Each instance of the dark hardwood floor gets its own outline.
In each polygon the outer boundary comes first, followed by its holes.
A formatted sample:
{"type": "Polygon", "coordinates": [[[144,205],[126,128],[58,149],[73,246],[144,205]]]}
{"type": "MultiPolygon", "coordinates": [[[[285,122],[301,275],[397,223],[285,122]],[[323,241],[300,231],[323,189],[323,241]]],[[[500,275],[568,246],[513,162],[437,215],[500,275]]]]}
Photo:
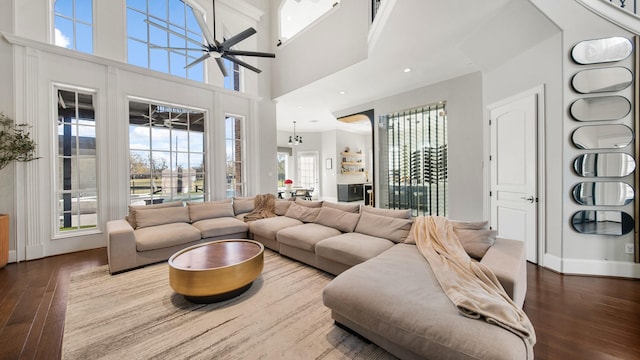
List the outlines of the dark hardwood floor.
{"type": "MultiPolygon", "coordinates": [[[[537,335],[535,350],[536,359],[640,359],[640,280],[577,276],[565,276],[528,264],[528,291],[524,308],[534,325],[537,335]]],[[[70,273],[78,270],[107,264],[106,250],[103,248],[8,265],[0,271],[0,359],[56,359],[60,357],[70,273]]]]}

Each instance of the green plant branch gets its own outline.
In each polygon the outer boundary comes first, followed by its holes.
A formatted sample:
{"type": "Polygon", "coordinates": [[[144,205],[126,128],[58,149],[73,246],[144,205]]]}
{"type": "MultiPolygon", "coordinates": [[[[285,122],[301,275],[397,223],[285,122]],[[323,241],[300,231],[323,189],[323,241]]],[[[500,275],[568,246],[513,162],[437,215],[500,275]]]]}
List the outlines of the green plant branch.
{"type": "Polygon", "coordinates": [[[30,126],[25,124],[14,124],[13,120],[0,112],[0,171],[13,161],[22,162],[28,162],[38,159],[35,152],[36,144],[31,138],[29,132],[30,126]]]}

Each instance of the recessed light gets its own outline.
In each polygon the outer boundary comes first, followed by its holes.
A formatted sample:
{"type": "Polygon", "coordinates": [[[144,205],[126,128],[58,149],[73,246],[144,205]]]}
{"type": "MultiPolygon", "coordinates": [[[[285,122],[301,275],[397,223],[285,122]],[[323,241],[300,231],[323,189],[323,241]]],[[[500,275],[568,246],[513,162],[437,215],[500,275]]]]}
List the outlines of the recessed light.
{"type": "Polygon", "coordinates": [[[347,92],[343,91],[340,91],[339,94],[341,95],[343,95],[347,92]]]}
{"type": "Polygon", "coordinates": [[[412,68],[407,68],[409,67],[403,69],[404,74],[405,73],[411,72],[412,70],[412,68]]]}

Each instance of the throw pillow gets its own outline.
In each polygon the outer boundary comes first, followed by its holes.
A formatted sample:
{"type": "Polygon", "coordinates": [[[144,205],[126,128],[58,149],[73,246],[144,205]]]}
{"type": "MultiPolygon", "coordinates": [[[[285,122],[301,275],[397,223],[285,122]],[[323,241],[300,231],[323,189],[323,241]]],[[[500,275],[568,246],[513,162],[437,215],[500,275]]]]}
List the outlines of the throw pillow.
{"type": "Polygon", "coordinates": [[[488,221],[467,221],[449,220],[452,225],[454,229],[480,230],[485,229],[485,230],[490,228],[489,227],[488,221]]]}
{"type": "Polygon", "coordinates": [[[374,214],[369,212],[363,212],[360,216],[360,218],[355,229],[355,232],[387,239],[397,243],[404,242],[408,235],[414,220],[406,219],[402,219],[374,214]]]}
{"type": "Polygon", "coordinates": [[[333,228],[341,231],[342,232],[353,232],[361,215],[355,213],[341,210],[330,207],[323,206],[315,220],[315,223],[333,228]]]}
{"type": "Polygon", "coordinates": [[[235,215],[243,214],[244,213],[248,213],[254,210],[255,206],[255,197],[251,197],[243,198],[234,197],[233,200],[233,208],[235,215]]]}
{"type": "Polygon", "coordinates": [[[139,209],[152,209],[172,207],[182,207],[183,205],[182,201],[174,201],[170,202],[148,205],[130,205],[128,208],[129,212],[126,218],[128,222],[129,222],[133,229],[137,229],[137,224],[136,220],[135,211],[139,209]]]}
{"type": "Polygon", "coordinates": [[[134,210],[137,224],[137,229],[165,224],[178,223],[189,223],[189,209],[186,207],[168,207],[164,208],[142,209],[134,210]]]}
{"type": "Polygon", "coordinates": [[[495,243],[497,233],[495,230],[479,229],[481,230],[459,229],[454,228],[454,232],[457,236],[466,252],[470,257],[478,260],[482,259],[490,247],[495,243]]]}
{"type": "Polygon", "coordinates": [[[288,210],[290,205],[294,203],[292,201],[284,200],[277,200],[275,206],[275,211],[276,215],[280,216],[284,216],[288,210]]]}
{"type": "Polygon", "coordinates": [[[411,209],[404,210],[386,209],[370,207],[371,206],[362,206],[361,212],[365,212],[373,214],[378,215],[389,217],[404,219],[411,219],[411,209]]]}
{"type": "Polygon", "coordinates": [[[360,205],[356,203],[357,204],[342,204],[325,201],[324,201],[322,205],[322,207],[328,207],[341,210],[344,211],[354,213],[359,213],[360,211],[360,205]]]}
{"type": "Polygon", "coordinates": [[[323,202],[324,201],[315,201],[305,200],[298,198],[296,198],[295,201],[296,204],[301,205],[308,207],[315,208],[319,208],[322,206],[323,202]]]}
{"type": "Polygon", "coordinates": [[[231,202],[207,202],[197,205],[188,205],[190,219],[192,223],[200,220],[217,218],[224,217],[234,217],[234,212],[233,207],[231,202]]]}
{"type": "Polygon", "coordinates": [[[319,208],[313,208],[299,205],[294,201],[289,207],[285,215],[285,216],[299,220],[306,223],[310,222],[314,222],[318,215],[321,209],[319,208]]]}

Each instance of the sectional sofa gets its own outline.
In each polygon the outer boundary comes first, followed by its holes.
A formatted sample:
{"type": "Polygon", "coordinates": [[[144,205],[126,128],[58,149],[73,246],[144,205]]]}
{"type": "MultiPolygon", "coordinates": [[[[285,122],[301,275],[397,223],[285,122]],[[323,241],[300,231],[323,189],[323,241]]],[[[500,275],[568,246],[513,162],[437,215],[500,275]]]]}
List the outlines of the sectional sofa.
{"type": "MultiPolygon", "coordinates": [[[[276,202],[276,216],[245,223],[242,219],[246,213],[252,210],[251,199],[237,199],[232,202],[215,202],[186,205],[185,210],[159,211],[164,208],[130,208],[128,219],[109,222],[107,230],[110,270],[115,272],[167,259],[174,252],[193,243],[221,238],[242,238],[248,236],[283,255],[338,276],[323,291],[323,299],[337,325],[354,332],[403,359],[525,359],[532,356],[519,337],[497,326],[461,316],[441,289],[428,264],[411,240],[410,231],[413,222],[409,210],[389,210],[350,204],[300,200],[276,202]]],[[[453,222],[455,231],[469,255],[492,269],[510,297],[521,307],[526,293],[526,263],[523,243],[495,237],[495,232],[488,230],[486,222],[453,222]]],[[[161,204],[170,208],[178,204],[161,204]]]]}

